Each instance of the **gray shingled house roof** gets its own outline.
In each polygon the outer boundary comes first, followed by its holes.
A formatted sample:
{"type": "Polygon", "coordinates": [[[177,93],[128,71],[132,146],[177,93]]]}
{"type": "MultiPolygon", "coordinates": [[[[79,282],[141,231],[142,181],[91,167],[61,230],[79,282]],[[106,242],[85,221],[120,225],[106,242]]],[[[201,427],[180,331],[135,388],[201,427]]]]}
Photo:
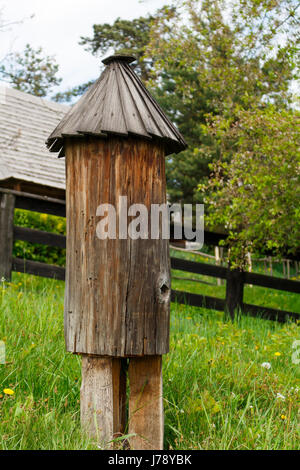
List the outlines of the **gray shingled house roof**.
{"type": "Polygon", "coordinates": [[[0,85],[0,186],[3,181],[11,179],[19,181],[23,181],[54,188],[65,189],[65,167],[64,162],[58,159],[56,155],[50,154],[45,147],[45,141],[51,131],[61,120],[71,107],[56,103],[16,90],[0,85]]]}
{"type": "Polygon", "coordinates": [[[135,60],[132,56],[114,55],[102,61],[107,66],[100,77],[71,109],[51,134],[46,143],[52,153],[59,151],[59,157],[64,157],[64,141],[66,137],[92,135],[104,138],[111,134],[126,137],[133,135],[145,139],[163,141],[166,155],[179,152],[187,147],[183,137],[166,115],[142,83],[129,64],[135,60]]]}

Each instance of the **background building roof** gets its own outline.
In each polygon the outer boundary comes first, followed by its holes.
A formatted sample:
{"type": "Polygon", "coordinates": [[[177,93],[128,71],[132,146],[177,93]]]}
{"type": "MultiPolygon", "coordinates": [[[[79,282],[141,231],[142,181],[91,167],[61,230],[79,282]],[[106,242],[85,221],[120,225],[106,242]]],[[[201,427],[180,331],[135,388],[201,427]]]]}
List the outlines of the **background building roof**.
{"type": "Polygon", "coordinates": [[[0,185],[2,180],[14,179],[65,190],[65,168],[64,161],[58,159],[56,155],[51,154],[45,146],[45,140],[71,107],[44,99],[0,85],[0,185]]]}

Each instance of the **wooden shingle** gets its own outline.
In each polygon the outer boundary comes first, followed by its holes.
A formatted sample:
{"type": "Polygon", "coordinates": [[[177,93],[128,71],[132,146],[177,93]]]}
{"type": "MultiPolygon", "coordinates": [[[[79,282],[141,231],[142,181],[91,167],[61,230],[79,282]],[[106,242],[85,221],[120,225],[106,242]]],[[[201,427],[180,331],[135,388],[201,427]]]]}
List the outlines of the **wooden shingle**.
{"type": "Polygon", "coordinates": [[[147,90],[130,65],[135,59],[129,56],[119,55],[113,55],[102,62],[107,66],[100,77],[66,115],[49,137],[46,143],[50,151],[59,152],[59,156],[64,156],[64,138],[69,137],[76,137],[84,135],[90,135],[102,137],[106,137],[111,134],[127,137],[131,135],[140,137],[149,140],[159,140],[164,142],[166,155],[184,150],[187,146],[181,134],[167,117],[158,104],[147,90]]]}
{"type": "MultiPolygon", "coordinates": [[[[6,182],[14,180],[20,182],[52,188],[64,192],[65,188],[65,167],[64,162],[59,160],[49,153],[44,144],[45,140],[53,128],[59,123],[70,107],[0,85],[0,186],[5,186],[6,182]]],[[[53,151],[59,151],[60,147],[53,147],[53,151]]]]}

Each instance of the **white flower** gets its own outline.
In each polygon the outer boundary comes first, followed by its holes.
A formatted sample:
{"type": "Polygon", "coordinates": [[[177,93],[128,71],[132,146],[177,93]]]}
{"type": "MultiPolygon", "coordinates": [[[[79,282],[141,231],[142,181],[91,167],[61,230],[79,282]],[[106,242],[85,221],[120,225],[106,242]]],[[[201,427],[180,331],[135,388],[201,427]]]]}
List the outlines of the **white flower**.
{"type": "Polygon", "coordinates": [[[282,399],[280,400],[285,401],[286,397],[283,395],[279,393],[277,393],[276,398],[277,399],[282,399]]]}
{"type": "Polygon", "coordinates": [[[268,362],[263,362],[261,365],[261,367],[268,369],[272,368],[271,367],[271,364],[268,362]]]}

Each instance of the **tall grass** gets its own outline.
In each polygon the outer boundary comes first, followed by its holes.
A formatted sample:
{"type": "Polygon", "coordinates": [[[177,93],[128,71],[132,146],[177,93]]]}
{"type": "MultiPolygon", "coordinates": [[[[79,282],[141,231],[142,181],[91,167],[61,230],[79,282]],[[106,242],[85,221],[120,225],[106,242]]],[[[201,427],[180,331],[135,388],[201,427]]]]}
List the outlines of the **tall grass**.
{"type": "MultiPolygon", "coordinates": [[[[180,305],[171,304],[171,340],[170,353],[164,357],[165,449],[299,449],[299,365],[292,363],[292,343],[299,338],[299,325],[292,323],[282,325],[256,318],[242,317],[233,323],[226,321],[222,313],[180,305]],[[265,362],[271,363],[270,370],[260,366],[265,362]]],[[[0,339],[6,343],[6,365],[0,365],[0,449],[97,449],[97,445],[81,432],[79,418],[80,358],[65,352],[63,333],[63,303],[64,283],[15,273],[11,284],[0,287],[0,339]],[[14,391],[12,395],[7,395],[7,389],[14,391]]],[[[286,309],[292,309],[298,296],[294,295],[287,299],[286,309]]],[[[258,303],[263,301],[267,290],[256,291],[258,303]]]]}

